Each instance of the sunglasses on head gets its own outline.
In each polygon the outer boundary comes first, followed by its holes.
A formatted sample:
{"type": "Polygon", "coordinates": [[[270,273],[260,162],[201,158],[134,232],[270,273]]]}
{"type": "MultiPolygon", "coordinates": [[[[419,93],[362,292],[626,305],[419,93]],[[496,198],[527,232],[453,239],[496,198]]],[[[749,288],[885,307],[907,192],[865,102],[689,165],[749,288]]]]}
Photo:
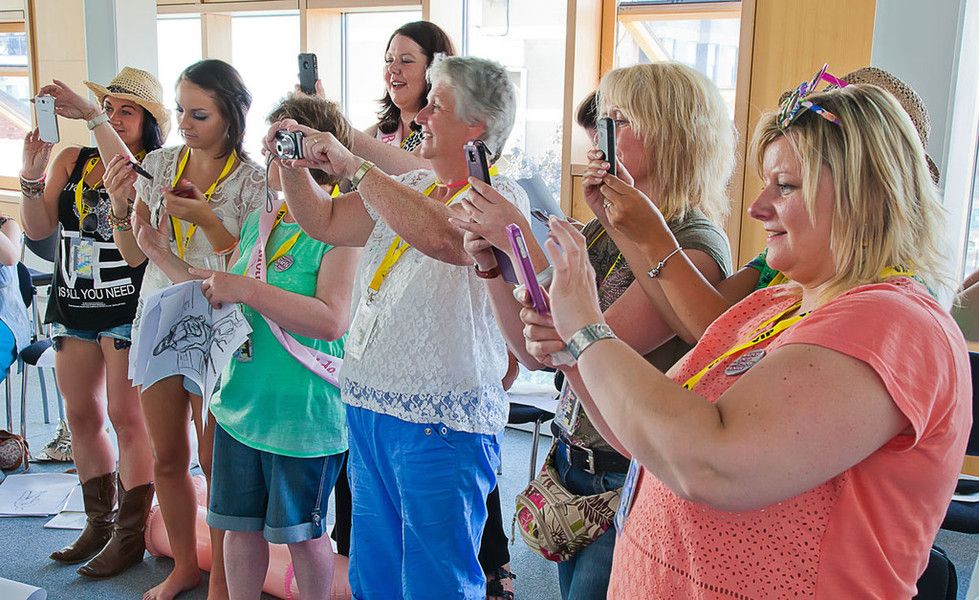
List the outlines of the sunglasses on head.
{"type": "Polygon", "coordinates": [[[97,189],[88,189],[83,191],[82,196],[82,201],[84,205],[89,211],[82,220],[80,226],[83,233],[93,233],[98,230],[99,222],[96,209],[101,200],[101,195],[97,189]]]}
{"type": "Polygon", "coordinates": [[[780,128],[785,129],[791,125],[800,115],[807,111],[812,111],[827,120],[837,125],[841,125],[839,118],[833,113],[806,98],[816,92],[816,88],[820,82],[826,82],[830,84],[826,89],[847,87],[846,82],[828,73],[827,74],[828,64],[824,64],[811,80],[802,82],[781,105],[777,120],[780,128]]]}

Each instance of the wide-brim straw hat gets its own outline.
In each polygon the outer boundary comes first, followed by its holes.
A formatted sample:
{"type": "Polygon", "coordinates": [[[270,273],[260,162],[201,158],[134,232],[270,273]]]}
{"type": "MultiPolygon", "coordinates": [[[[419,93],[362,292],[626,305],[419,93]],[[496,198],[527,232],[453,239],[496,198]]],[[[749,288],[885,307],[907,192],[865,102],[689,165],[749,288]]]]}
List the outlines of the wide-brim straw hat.
{"type": "MultiPolygon", "coordinates": [[[[908,115],[914,126],[924,149],[927,150],[931,126],[929,113],[922,98],[911,86],[892,74],[882,69],[874,67],[863,67],[845,75],[839,78],[849,84],[867,84],[876,86],[885,90],[895,97],[908,115]]],[[[940,172],[936,163],[925,151],[925,156],[927,164],[933,180],[937,185],[940,177],[940,172]]],[[[786,91],[779,99],[780,104],[790,95],[792,91],[786,91]]]]}
{"type": "Polygon", "coordinates": [[[126,66],[105,86],[89,81],[84,81],[85,85],[92,91],[101,105],[105,96],[110,96],[132,102],[146,109],[156,120],[165,141],[170,129],[170,116],[162,101],[162,87],[156,77],[146,71],[126,66]]]}

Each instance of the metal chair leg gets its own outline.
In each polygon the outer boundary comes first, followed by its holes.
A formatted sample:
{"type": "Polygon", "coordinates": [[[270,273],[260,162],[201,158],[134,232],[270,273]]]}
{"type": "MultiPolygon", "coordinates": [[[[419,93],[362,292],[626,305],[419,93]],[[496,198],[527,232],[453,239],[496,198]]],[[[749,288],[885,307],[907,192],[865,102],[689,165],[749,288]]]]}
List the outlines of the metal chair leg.
{"type": "Polygon", "coordinates": [[[7,375],[5,380],[6,392],[6,403],[7,425],[7,430],[12,432],[13,426],[12,401],[12,395],[11,372],[8,366],[7,375]]]}
{"type": "Polygon", "coordinates": [[[63,397],[60,392],[60,389],[57,383],[57,378],[56,374],[55,369],[51,368],[52,374],[54,382],[54,387],[57,400],[57,404],[59,415],[60,421],[65,422],[66,420],[63,397]]]}
{"type": "Polygon", "coordinates": [[[45,424],[49,424],[50,422],[49,407],[44,374],[42,368],[38,367],[37,370],[38,375],[42,400],[43,419],[45,424]]]}
{"type": "Polygon", "coordinates": [[[531,458],[530,463],[530,469],[528,482],[533,481],[533,480],[537,473],[537,465],[538,444],[542,419],[540,417],[535,421],[532,439],[531,458]]]}
{"type": "Polygon", "coordinates": [[[27,365],[25,365],[22,371],[21,402],[21,430],[20,434],[25,440],[27,439],[26,430],[27,383],[28,371],[27,365]]]}

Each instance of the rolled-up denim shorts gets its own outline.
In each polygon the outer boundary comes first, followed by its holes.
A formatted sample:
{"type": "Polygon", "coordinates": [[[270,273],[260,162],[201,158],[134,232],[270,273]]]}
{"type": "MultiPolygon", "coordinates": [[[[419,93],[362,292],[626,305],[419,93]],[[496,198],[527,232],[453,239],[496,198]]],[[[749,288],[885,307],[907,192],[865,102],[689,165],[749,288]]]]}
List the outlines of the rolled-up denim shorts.
{"type": "Polygon", "coordinates": [[[60,323],[52,322],[50,328],[54,351],[60,350],[60,338],[68,337],[95,343],[102,337],[108,337],[115,340],[114,344],[116,349],[125,349],[131,347],[132,327],[131,323],[100,330],[90,330],[70,328],[60,323]]]}
{"type": "Polygon", "coordinates": [[[236,439],[218,423],[215,429],[212,479],[207,524],[213,528],[231,531],[262,531],[265,539],[272,543],[287,544],[303,542],[321,537],[324,533],[328,501],[343,462],[343,453],[319,457],[303,458],[285,456],[252,448],[236,439]]]}

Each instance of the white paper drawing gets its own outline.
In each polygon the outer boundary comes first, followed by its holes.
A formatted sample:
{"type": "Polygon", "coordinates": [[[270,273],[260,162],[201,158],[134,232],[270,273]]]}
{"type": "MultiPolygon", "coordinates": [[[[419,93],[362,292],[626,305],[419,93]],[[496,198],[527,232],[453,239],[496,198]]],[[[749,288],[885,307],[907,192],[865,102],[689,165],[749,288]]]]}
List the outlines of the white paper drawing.
{"type": "Polygon", "coordinates": [[[192,280],[168,287],[144,299],[144,311],[130,353],[130,375],[135,385],[140,385],[146,388],[166,377],[179,374],[191,380],[202,390],[205,409],[221,372],[231,359],[233,354],[246,340],[251,329],[237,305],[227,305],[214,309],[202,294],[199,280],[192,280]]]}
{"type": "Polygon", "coordinates": [[[64,505],[70,493],[78,484],[78,476],[62,473],[39,473],[35,474],[21,474],[8,476],[0,486],[0,516],[46,516],[58,513],[64,505]]]}

